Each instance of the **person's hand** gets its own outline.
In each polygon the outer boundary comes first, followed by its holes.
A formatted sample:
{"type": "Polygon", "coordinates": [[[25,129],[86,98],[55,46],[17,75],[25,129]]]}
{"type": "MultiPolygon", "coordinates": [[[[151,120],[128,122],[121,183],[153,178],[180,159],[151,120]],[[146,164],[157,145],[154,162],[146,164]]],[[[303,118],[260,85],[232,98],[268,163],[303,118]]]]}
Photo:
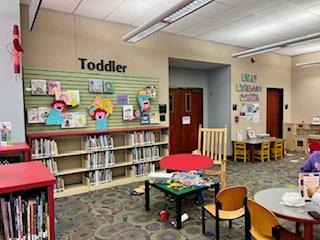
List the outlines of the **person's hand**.
{"type": "Polygon", "coordinates": [[[309,188],[308,186],[307,192],[308,190],[308,195],[310,198],[314,195],[313,194],[317,192],[318,188],[317,186],[310,186],[309,188]]]}

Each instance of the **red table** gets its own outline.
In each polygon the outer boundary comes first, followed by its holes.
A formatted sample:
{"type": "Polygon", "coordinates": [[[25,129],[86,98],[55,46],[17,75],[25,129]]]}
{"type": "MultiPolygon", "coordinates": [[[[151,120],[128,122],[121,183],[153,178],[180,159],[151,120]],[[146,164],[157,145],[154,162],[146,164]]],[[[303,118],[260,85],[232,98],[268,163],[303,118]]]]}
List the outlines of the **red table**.
{"type": "Polygon", "coordinates": [[[50,240],[54,240],[55,238],[54,208],[53,188],[56,181],[55,178],[44,165],[39,161],[34,162],[26,162],[4,165],[0,166],[0,196],[6,194],[18,191],[27,190],[44,187],[47,187],[48,197],[49,218],[50,234],[50,240]]]}
{"type": "Polygon", "coordinates": [[[10,154],[14,153],[23,152],[24,154],[25,160],[23,161],[27,161],[29,157],[29,153],[30,147],[24,142],[16,142],[9,146],[0,146],[0,155],[3,154],[10,154]]]}
{"type": "Polygon", "coordinates": [[[169,170],[185,171],[196,170],[201,170],[209,168],[213,166],[213,159],[210,158],[206,156],[195,154],[172,154],[174,155],[169,155],[165,157],[163,157],[160,161],[160,165],[165,168],[169,170]]]}

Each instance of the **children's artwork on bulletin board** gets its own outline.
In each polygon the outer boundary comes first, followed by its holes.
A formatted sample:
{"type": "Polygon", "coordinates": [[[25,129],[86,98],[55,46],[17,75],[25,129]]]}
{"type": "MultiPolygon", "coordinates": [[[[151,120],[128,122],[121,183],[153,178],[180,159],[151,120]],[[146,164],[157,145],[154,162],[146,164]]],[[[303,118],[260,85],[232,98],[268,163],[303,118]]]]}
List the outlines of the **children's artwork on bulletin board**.
{"type": "Polygon", "coordinates": [[[46,80],[32,79],[31,82],[31,94],[34,95],[47,95],[47,85],[46,80]]]}
{"type": "Polygon", "coordinates": [[[63,115],[67,110],[67,106],[65,102],[62,100],[54,100],[51,104],[51,109],[48,117],[46,121],[46,125],[62,125],[64,120],[63,115]]]}
{"type": "Polygon", "coordinates": [[[55,94],[55,100],[60,100],[65,102],[67,106],[68,105],[71,105],[71,96],[69,92],[67,91],[56,91],[55,94]]]}
{"type": "Polygon", "coordinates": [[[247,106],[248,112],[252,113],[256,113],[259,112],[259,104],[257,103],[248,103],[247,106]]]}
{"type": "Polygon", "coordinates": [[[96,130],[106,130],[107,128],[107,123],[108,113],[104,110],[99,108],[95,110],[94,115],[94,120],[96,120],[96,130]]]}
{"type": "Polygon", "coordinates": [[[156,86],[149,86],[147,87],[146,88],[146,92],[147,96],[148,96],[153,99],[156,98],[156,91],[157,93],[156,88],[156,86]]]}
{"type": "Polygon", "coordinates": [[[48,95],[55,95],[56,90],[57,91],[61,91],[61,85],[60,81],[49,80],[48,83],[48,95]]]}
{"type": "Polygon", "coordinates": [[[12,126],[11,122],[0,122],[0,146],[8,146],[12,145],[12,126]]]}
{"type": "Polygon", "coordinates": [[[129,99],[128,95],[124,94],[118,94],[116,98],[117,105],[128,105],[129,103],[129,99]]]}
{"type": "Polygon", "coordinates": [[[123,120],[128,120],[130,121],[134,119],[133,106],[134,105],[123,105],[123,120]]]}
{"type": "Polygon", "coordinates": [[[103,83],[102,79],[89,79],[89,92],[94,93],[103,93],[103,83]]]}
{"type": "Polygon", "coordinates": [[[141,121],[141,124],[150,124],[150,113],[148,112],[141,112],[141,119],[140,117],[141,121]]]}
{"type": "Polygon", "coordinates": [[[103,92],[106,93],[114,93],[114,84],[112,80],[103,80],[103,92]]]}
{"type": "Polygon", "coordinates": [[[87,109],[92,119],[96,121],[96,130],[106,130],[107,128],[107,119],[113,112],[113,105],[110,99],[99,97],[101,96],[96,96],[93,102],[90,106],[87,107],[87,109]]]}
{"type": "Polygon", "coordinates": [[[138,95],[138,102],[142,113],[143,112],[150,112],[151,108],[150,100],[149,96],[143,95],[138,95]]]}
{"type": "Polygon", "coordinates": [[[80,105],[80,94],[79,90],[67,90],[68,94],[69,92],[70,98],[70,104],[67,103],[67,105],[72,105],[70,106],[75,107],[79,105],[80,105]]]}

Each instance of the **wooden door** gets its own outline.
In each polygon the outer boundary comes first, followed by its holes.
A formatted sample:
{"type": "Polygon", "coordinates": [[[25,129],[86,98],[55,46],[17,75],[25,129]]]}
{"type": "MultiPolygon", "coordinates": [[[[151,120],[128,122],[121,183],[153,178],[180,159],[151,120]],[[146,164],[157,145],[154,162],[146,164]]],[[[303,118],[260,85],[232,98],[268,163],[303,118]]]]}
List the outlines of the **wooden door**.
{"type": "Polygon", "coordinates": [[[193,89],[189,88],[187,89],[177,88],[179,89],[170,88],[169,94],[170,122],[170,154],[179,153],[189,153],[196,149],[197,149],[197,140],[198,130],[199,124],[202,124],[203,120],[203,93],[202,89],[193,89]]]}
{"type": "Polygon", "coordinates": [[[267,90],[267,133],[268,133],[273,137],[282,138],[283,134],[283,89],[269,88],[267,90]]]}

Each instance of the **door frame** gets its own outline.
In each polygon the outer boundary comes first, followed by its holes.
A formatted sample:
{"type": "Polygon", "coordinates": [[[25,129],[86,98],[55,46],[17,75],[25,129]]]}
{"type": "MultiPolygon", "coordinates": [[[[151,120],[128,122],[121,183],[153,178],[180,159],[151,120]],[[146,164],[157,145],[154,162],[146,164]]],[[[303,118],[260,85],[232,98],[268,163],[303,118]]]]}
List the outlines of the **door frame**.
{"type": "MultiPolygon", "coordinates": [[[[280,138],[283,138],[284,119],[284,90],[283,88],[279,88],[267,87],[266,92],[266,96],[268,99],[268,90],[276,90],[280,92],[280,97],[281,102],[279,103],[280,107],[280,120],[279,124],[280,134],[280,138]]],[[[268,126],[268,110],[267,113],[266,125],[268,126]]],[[[267,102],[266,111],[268,108],[268,100],[267,98],[267,102]]]]}

